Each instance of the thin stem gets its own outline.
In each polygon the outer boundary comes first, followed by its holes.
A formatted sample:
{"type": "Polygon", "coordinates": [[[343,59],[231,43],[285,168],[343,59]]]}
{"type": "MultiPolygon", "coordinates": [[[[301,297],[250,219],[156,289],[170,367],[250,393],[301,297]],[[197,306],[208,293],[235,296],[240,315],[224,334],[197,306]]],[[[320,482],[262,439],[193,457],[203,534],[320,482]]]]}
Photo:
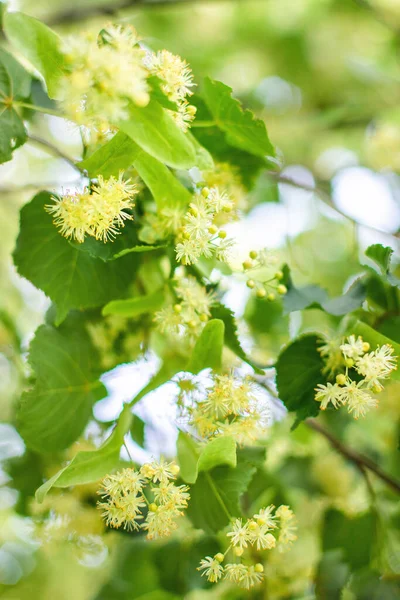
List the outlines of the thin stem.
{"type": "Polygon", "coordinates": [[[41,138],[34,135],[28,135],[28,141],[39,145],[46,149],[50,153],[64,160],[71,166],[81,174],[84,174],[84,171],[76,164],[72,158],[65,154],[55,146],[46,140],[41,138]]]}
{"type": "MultiPolygon", "coordinates": [[[[327,206],[348,220],[354,223],[360,224],[348,215],[335,205],[330,195],[323,189],[319,186],[310,185],[301,183],[279,172],[273,171],[266,171],[267,175],[275,180],[279,183],[286,184],[299,189],[313,193],[327,206]]],[[[377,227],[362,224],[362,226],[368,229],[394,237],[397,237],[396,234],[391,233],[377,227]]]]}
{"type": "Polygon", "coordinates": [[[400,493],[400,482],[384,471],[373,461],[368,457],[353,450],[342,443],[327,430],[315,419],[308,418],[305,422],[307,426],[323,435],[328,440],[332,447],[349,460],[354,463],[359,470],[363,473],[367,469],[373,473],[388,485],[395,493],[400,493]]]}
{"type": "Polygon", "coordinates": [[[27,108],[34,111],[43,113],[58,117],[63,118],[63,115],[57,111],[50,109],[50,108],[34,105],[24,102],[16,101],[18,102],[13,102],[14,107],[15,106],[19,106],[25,108],[27,108]]]}

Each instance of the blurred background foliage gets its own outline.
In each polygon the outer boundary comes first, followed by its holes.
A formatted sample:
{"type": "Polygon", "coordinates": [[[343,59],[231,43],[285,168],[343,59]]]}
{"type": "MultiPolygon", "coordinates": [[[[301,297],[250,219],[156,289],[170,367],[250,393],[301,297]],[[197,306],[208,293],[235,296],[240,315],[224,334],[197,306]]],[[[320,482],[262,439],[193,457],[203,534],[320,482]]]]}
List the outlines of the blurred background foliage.
{"type": "MultiPolygon", "coordinates": [[[[130,21],[152,49],[167,48],[188,60],[200,85],[204,74],[228,83],[240,99],[265,119],[271,140],[279,149],[284,174],[300,182],[298,187],[261,177],[250,197],[253,208],[241,224],[233,226],[245,254],[250,248],[271,247],[290,264],[296,283],[317,283],[337,296],[362,268],[359,261],[367,244],[378,242],[393,246],[397,258],[400,221],[400,67],[400,0],[223,0],[205,1],[13,0],[10,6],[43,20],[64,35],[88,28],[97,30],[108,20],[130,21]],[[321,193],[317,195],[309,190],[316,185],[321,193]]],[[[81,600],[160,600],[247,597],[228,588],[209,589],[195,569],[200,557],[218,550],[219,540],[205,538],[187,522],[169,544],[144,543],[141,537],[105,531],[95,507],[95,488],[89,486],[49,496],[44,506],[36,505],[32,497],[43,476],[56,471],[65,456],[54,456],[50,464],[25,449],[12,424],[15,405],[26,375],[24,356],[30,339],[49,305],[44,295],[16,275],[10,259],[18,229],[18,212],[38,188],[72,188],[78,176],[63,160],[30,143],[15,152],[13,160],[0,167],[0,219],[3,226],[0,242],[0,454],[3,464],[0,493],[0,599],[81,600]]],[[[394,600],[399,597],[400,557],[399,529],[400,517],[396,495],[379,480],[372,480],[337,452],[318,433],[302,425],[292,433],[287,419],[276,423],[266,439],[267,458],[243,501],[255,508],[271,502],[293,504],[299,523],[299,539],[287,556],[275,555],[266,568],[266,589],[253,595],[270,599],[394,600]]],[[[271,303],[267,312],[263,303],[245,294],[243,281],[227,284],[226,303],[243,317],[241,335],[256,359],[273,361],[282,344],[301,331],[332,328],[338,320],[315,309],[283,316],[280,302],[271,303]]],[[[345,443],[368,454],[386,470],[400,477],[397,449],[400,410],[398,386],[392,385],[384,392],[379,411],[356,423],[339,413],[329,413],[329,428],[345,443]]],[[[76,131],[56,118],[26,113],[30,133],[51,142],[71,157],[79,158],[82,146],[76,131]]],[[[153,453],[152,440],[164,435],[161,421],[145,410],[145,429],[132,432],[133,440],[147,452],[153,453]]],[[[108,426],[106,418],[93,422],[80,446],[100,440],[108,426]]],[[[386,324],[393,339],[400,339],[400,324],[395,319],[386,324]]],[[[34,90],[38,103],[44,100],[39,83],[34,90]]],[[[110,383],[110,398],[115,405],[115,391],[110,383]]]]}

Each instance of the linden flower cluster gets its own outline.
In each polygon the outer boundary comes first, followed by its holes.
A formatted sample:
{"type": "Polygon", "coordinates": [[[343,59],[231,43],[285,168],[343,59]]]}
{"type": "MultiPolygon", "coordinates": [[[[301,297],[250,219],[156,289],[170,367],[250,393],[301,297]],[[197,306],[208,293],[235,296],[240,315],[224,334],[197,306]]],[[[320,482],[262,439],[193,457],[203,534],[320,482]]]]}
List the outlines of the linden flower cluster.
{"type": "Polygon", "coordinates": [[[206,398],[198,400],[195,393],[188,394],[188,405],[183,407],[183,413],[189,415],[189,422],[197,431],[201,437],[208,438],[220,435],[234,436],[240,445],[254,441],[262,435],[269,423],[270,414],[267,407],[262,405],[253,392],[253,385],[249,380],[236,378],[232,375],[224,375],[212,374],[213,385],[206,390],[206,398]]]}
{"type": "MultiPolygon", "coordinates": [[[[335,383],[319,384],[315,390],[316,392],[315,400],[321,403],[320,408],[324,411],[330,403],[336,408],[346,405],[349,413],[357,419],[361,416],[365,416],[368,411],[378,406],[378,399],[373,395],[381,392],[384,388],[382,381],[388,378],[393,370],[397,369],[397,357],[393,356],[394,349],[388,344],[378,347],[373,351],[369,353],[370,345],[359,336],[352,335],[347,338],[347,342],[340,345],[340,349],[344,359],[345,373],[337,374],[335,383]],[[363,378],[358,381],[352,380],[349,374],[349,369],[354,369],[358,375],[363,378]]],[[[327,349],[324,345],[320,350],[322,356],[326,355],[327,349]]]]}
{"type": "Polygon", "coordinates": [[[262,582],[264,569],[263,564],[251,562],[251,547],[259,551],[271,550],[276,547],[282,551],[297,539],[294,513],[287,505],[281,505],[276,511],[274,505],[270,506],[262,509],[245,522],[240,518],[234,521],[227,536],[230,540],[230,544],[225,554],[217,553],[214,557],[208,556],[201,560],[198,570],[203,571],[202,575],[206,576],[208,581],[215,583],[223,578],[247,590],[262,582]],[[225,557],[230,552],[237,558],[237,562],[223,564],[225,557]],[[245,558],[246,563],[242,562],[245,558]]]}
{"type": "MultiPolygon", "coordinates": [[[[246,197],[247,193],[245,187],[243,186],[242,179],[237,168],[229,163],[215,163],[214,168],[213,169],[202,173],[206,186],[210,188],[215,187],[225,190],[234,206],[234,210],[245,210],[247,207],[246,197]]],[[[230,215],[223,212],[220,212],[216,218],[216,224],[223,225],[227,220],[231,218],[230,215]]]]}
{"type": "Polygon", "coordinates": [[[176,486],[173,482],[179,472],[179,467],[175,462],[168,463],[162,460],[144,464],[139,471],[129,468],[124,469],[116,474],[109,475],[103,480],[101,489],[97,492],[103,497],[103,501],[97,503],[108,526],[115,528],[122,527],[129,531],[142,529],[147,531],[147,539],[153,539],[168,536],[177,528],[177,519],[184,514],[182,510],[186,508],[190,497],[188,492],[189,488],[184,485],[176,486]],[[147,514],[145,518],[142,513],[142,509],[147,506],[147,514]],[[150,503],[147,497],[150,493],[154,500],[150,503]],[[146,487],[148,494],[143,493],[146,487]],[[137,522],[144,520],[141,524],[137,522]]]}
{"type": "Polygon", "coordinates": [[[175,304],[166,307],[156,313],[154,319],[162,333],[170,333],[175,334],[184,333],[188,333],[193,336],[198,336],[211,315],[211,307],[214,301],[214,297],[212,292],[207,292],[206,288],[200,285],[195,278],[191,276],[181,277],[176,279],[174,290],[178,300],[175,304]]]}
{"type": "MultiPolygon", "coordinates": [[[[276,292],[280,295],[285,295],[288,291],[285,285],[279,282],[284,278],[283,272],[279,270],[270,278],[263,280],[258,279],[254,276],[248,279],[246,284],[249,289],[256,289],[256,296],[261,299],[265,298],[270,301],[274,301],[276,298],[276,292]]],[[[258,270],[266,267],[270,267],[276,264],[276,257],[267,250],[265,249],[258,252],[254,250],[249,252],[249,257],[242,263],[244,272],[248,273],[253,270],[258,270]]]]}
{"type": "Polygon", "coordinates": [[[233,244],[232,240],[227,239],[227,232],[219,229],[215,223],[216,218],[221,212],[232,213],[233,205],[228,196],[217,188],[211,188],[204,187],[201,192],[195,195],[188,211],[184,218],[180,236],[181,240],[176,246],[176,252],[177,260],[188,266],[195,262],[202,256],[209,258],[215,256],[219,261],[227,262],[233,244]]]}
{"type": "Polygon", "coordinates": [[[67,66],[67,73],[61,81],[61,101],[65,114],[72,120],[80,124],[104,128],[110,124],[115,125],[121,120],[127,118],[129,101],[139,106],[146,106],[150,99],[147,79],[150,74],[143,62],[145,53],[138,44],[139,39],[133,26],[115,26],[111,25],[102,30],[98,38],[88,33],[67,39],[64,52],[67,66]]]}
{"type": "Polygon", "coordinates": [[[161,81],[161,88],[166,97],[177,106],[177,111],[171,110],[167,111],[175,121],[179,128],[186,132],[194,119],[196,112],[196,107],[188,103],[187,98],[193,94],[191,88],[195,85],[193,82],[193,76],[188,64],[181,58],[165,50],[146,56],[146,63],[151,73],[157,76],[161,81]]]}
{"type": "Polygon", "coordinates": [[[118,178],[112,177],[106,180],[100,175],[96,183],[90,189],[86,187],[82,193],[67,194],[60,197],[52,197],[54,204],[44,206],[45,210],[53,216],[53,222],[64,237],[75,240],[81,244],[84,240],[86,235],[94,237],[105,242],[113,240],[121,228],[125,225],[125,221],[133,219],[132,215],[127,211],[134,207],[133,198],[137,193],[137,187],[128,180],[123,181],[123,172],[118,178]]]}

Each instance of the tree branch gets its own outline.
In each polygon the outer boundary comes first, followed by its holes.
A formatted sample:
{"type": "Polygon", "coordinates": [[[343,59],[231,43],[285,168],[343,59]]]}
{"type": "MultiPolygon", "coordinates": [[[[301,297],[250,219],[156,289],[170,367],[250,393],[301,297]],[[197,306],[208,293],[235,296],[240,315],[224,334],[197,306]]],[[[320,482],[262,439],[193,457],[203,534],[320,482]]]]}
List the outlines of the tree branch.
{"type": "Polygon", "coordinates": [[[335,437],[316,420],[310,418],[305,421],[307,426],[323,435],[328,440],[332,447],[349,460],[354,463],[363,475],[365,474],[365,469],[367,469],[373,473],[388,485],[395,493],[400,493],[400,482],[385,472],[373,461],[368,457],[353,450],[345,445],[335,437]]]}
{"type": "Polygon", "coordinates": [[[62,159],[65,161],[82,175],[84,173],[74,161],[73,159],[60,150],[55,146],[46,140],[41,138],[34,135],[28,135],[28,141],[43,147],[50,153],[57,157],[62,159]]]}
{"type": "Polygon", "coordinates": [[[112,16],[122,10],[133,8],[149,9],[157,7],[166,7],[172,5],[186,4],[205,1],[208,0],[117,0],[106,5],[91,5],[86,7],[78,8],[66,9],[49,16],[46,20],[47,25],[53,26],[77,22],[97,16],[112,16]]]}

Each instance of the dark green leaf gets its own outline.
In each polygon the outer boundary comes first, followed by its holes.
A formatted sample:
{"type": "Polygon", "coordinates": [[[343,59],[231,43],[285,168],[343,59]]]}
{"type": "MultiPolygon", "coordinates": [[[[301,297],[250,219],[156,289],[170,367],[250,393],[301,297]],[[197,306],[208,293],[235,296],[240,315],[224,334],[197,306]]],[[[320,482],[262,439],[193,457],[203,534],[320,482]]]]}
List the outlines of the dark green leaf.
{"type": "Polygon", "coordinates": [[[214,119],[218,127],[225,132],[228,143],[245,151],[260,157],[270,156],[274,156],[274,149],[269,139],[264,122],[260,119],[256,119],[251,111],[247,110],[243,110],[238,100],[232,98],[232,89],[222,83],[205,77],[204,83],[203,96],[208,108],[214,119]]]}
{"type": "Polygon", "coordinates": [[[55,97],[59,89],[59,78],[63,74],[64,58],[60,48],[61,41],[57,34],[41,22],[32,17],[20,12],[7,13],[4,17],[4,30],[7,37],[11,43],[39,72],[45,80],[50,97],[55,97]]]}
{"type": "Polygon", "coordinates": [[[122,132],[118,132],[114,137],[103,145],[88,157],[78,164],[81,169],[86,170],[91,178],[95,178],[101,175],[105,178],[118,175],[120,170],[125,170],[132,166],[134,160],[141,151],[140,147],[129,137],[122,132]]]}
{"type": "Polygon", "coordinates": [[[206,325],[196,343],[190,360],[186,370],[196,374],[207,367],[218,371],[221,368],[222,360],[222,354],[224,342],[224,322],[218,319],[211,319],[206,325]]]}
{"type": "Polygon", "coordinates": [[[89,483],[98,481],[107,474],[113,471],[119,461],[120,450],[123,443],[125,434],[128,432],[132,418],[130,406],[126,404],[120,416],[117,424],[110,436],[97,450],[89,451],[82,451],[77,453],[67,466],[63,468],[41,486],[36,493],[36,500],[41,503],[48,492],[53,487],[61,488],[89,483]]]}
{"type": "Polygon", "coordinates": [[[254,362],[251,358],[247,356],[241,346],[238,336],[237,328],[234,316],[231,310],[220,303],[216,303],[212,308],[211,312],[213,319],[219,319],[223,322],[225,327],[224,342],[226,346],[242,360],[251,366],[252,366],[256,373],[263,374],[263,371],[254,362]]]}
{"type": "Polygon", "coordinates": [[[380,268],[383,275],[387,275],[389,271],[391,259],[394,250],[390,247],[386,247],[379,244],[374,244],[369,246],[365,252],[366,256],[375,262],[380,268]]]}
{"type": "Polygon", "coordinates": [[[173,168],[186,169],[193,167],[196,161],[195,152],[193,146],[190,141],[185,135],[177,126],[171,117],[155,100],[151,100],[149,104],[145,107],[140,108],[131,103],[129,106],[129,118],[122,122],[116,123],[120,129],[136,142],[146,153],[173,168]]]}
{"type": "Polygon", "coordinates": [[[23,394],[18,414],[18,428],[28,447],[42,453],[60,451],[73,443],[82,432],[91,414],[92,405],[106,395],[105,387],[97,380],[98,361],[96,353],[85,330],[81,328],[76,330],[69,327],[57,329],[48,325],[43,325],[38,329],[30,346],[29,359],[36,379],[32,389],[23,394]]]}
{"type": "Polygon", "coordinates": [[[208,533],[216,533],[225,527],[230,521],[231,517],[240,516],[241,512],[239,504],[240,497],[246,490],[257,468],[244,463],[234,468],[222,466],[204,473],[200,473],[196,482],[191,488],[191,499],[188,508],[188,515],[195,527],[202,529],[208,533]]]}
{"type": "Polygon", "coordinates": [[[93,258],[87,253],[74,248],[58,231],[52,221],[52,217],[44,210],[44,206],[50,202],[51,195],[43,191],[21,210],[20,232],[14,254],[14,261],[19,273],[45,292],[56,303],[58,311],[57,325],[63,320],[70,309],[75,308],[81,309],[103,305],[115,298],[123,297],[132,278],[137,262],[136,257],[130,256],[106,264],[102,260],[93,258]]]}
{"type": "Polygon", "coordinates": [[[136,415],[134,415],[132,424],[130,430],[131,436],[133,441],[139,445],[140,447],[144,447],[145,437],[145,428],[146,424],[141,418],[136,415]]]}
{"type": "Polygon", "coordinates": [[[323,525],[322,538],[324,551],[336,549],[341,549],[343,553],[343,558],[346,563],[350,565],[352,569],[356,569],[368,566],[371,558],[374,547],[376,532],[376,524],[374,516],[370,513],[351,518],[336,510],[330,510],[326,513],[323,525]]]}
{"type": "Polygon", "coordinates": [[[298,419],[302,420],[308,417],[317,415],[319,411],[319,404],[314,400],[316,384],[326,383],[321,373],[324,364],[317,349],[319,338],[315,335],[306,335],[299,338],[287,346],[281,353],[276,364],[277,382],[279,397],[289,411],[296,412],[298,419]]]}
{"type": "Polygon", "coordinates": [[[318,566],[316,577],[316,600],[341,600],[342,596],[342,591],[348,579],[350,572],[348,565],[343,561],[343,552],[339,549],[330,551],[324,554],[318,566]]]}

